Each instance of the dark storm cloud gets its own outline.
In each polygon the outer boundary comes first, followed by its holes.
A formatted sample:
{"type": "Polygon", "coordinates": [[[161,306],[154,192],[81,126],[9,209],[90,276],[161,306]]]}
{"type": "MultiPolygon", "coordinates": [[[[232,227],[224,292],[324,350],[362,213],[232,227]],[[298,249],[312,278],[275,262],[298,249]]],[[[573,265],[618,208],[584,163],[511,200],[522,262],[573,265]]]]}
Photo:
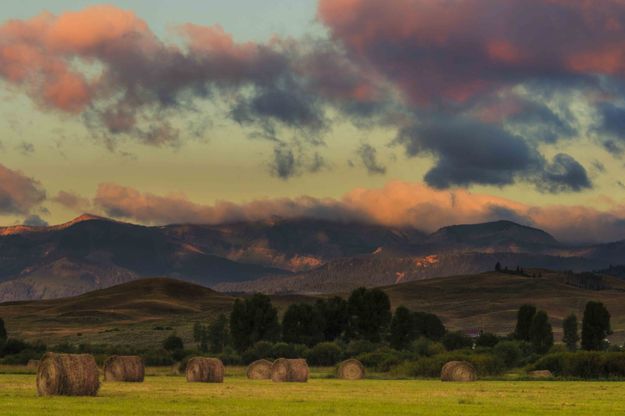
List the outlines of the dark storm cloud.
{"type": "Polygon", "coordinates": [[[597,106],[598,118],[595,122],[594,130],[598,135],[603,144],[604,148],[609,152],[619,157],[625,151],[625,106],[604,102],[597,106]]]}
{"type": "Polygon", "coordinates": [[[568,154],[561,153],[554,156],[552,162],[546,165],[540,179],[537,183],[538,189],[544,192],[554,193],[565,192],[578,192],[585,189],[592,189],[592,184],[586,170],[581,164],[568,154]]]}
{"type": "Polygon", "coordinates": [[[541,161],[535,149],[520,137],[507,132],[496,125],[478,122],[468,118],[449,118],[437,119],[431,118],[423,122],[401,130],[394,142],[403,145],[408,156],[431,155],[437,159],[435,166],[425,175],[425,182],[436,188],[444,188],[477,184],[502,186],[514,183],[516,178],[540,167],[541,161]]]}

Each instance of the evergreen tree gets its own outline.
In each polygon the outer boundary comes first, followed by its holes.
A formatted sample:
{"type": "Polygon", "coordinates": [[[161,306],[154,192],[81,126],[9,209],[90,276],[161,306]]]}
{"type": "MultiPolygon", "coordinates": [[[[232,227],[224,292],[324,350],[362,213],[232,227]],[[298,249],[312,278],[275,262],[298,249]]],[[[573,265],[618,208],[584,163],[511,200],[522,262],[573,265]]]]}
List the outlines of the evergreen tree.
{"type": "Polygon", "coordinates": [[[291,304],[288,308],[284,315],[282,323],[283,335],[283,340],[288,343],[300,344],[304,344],[310,347],[315,345],[324,339],[324,322],[322,316],[316,308],[308,304],[291,304]]]}
{"type": "Polygon", "coordinates": [[[257,294],[245,300],[237,299],[234,304],[230,317],[230,331],[234,347],[241,353],[259,341],[263,340],[275,342],[280,339],[280,327],[276,308],[272,305],[269,297],[262,294],[257,294]]]}
{"type": "Polygon", "coordinates": [[[373,342],[380,342],[386,335],[392,316],[390,309],[390,301],[386,293],[378,289],[372,289],[360,288],[353,291],[348,301],[349,321],[349,334],[351,338],[367,340],[373,342]]]}
{"type": "Polygon", "coordinates": [[[611,334],[610,319],[610,314],[604,305],[600,302],[589,301],[586,305],[583,318],[582,327],[582,334],[581,339],[582,348],[586,350],[600,350],[604,348],[604,341],[607,336],[611,334]]]}
{"type": "Polygon", "coordinates": [[[577,318],[575,314],[572,314],[563,320],[563,341],[566,345],[569,351],[575,351],[577,348],[577,344],[580,338],[578,331],[578,322],[577,318]]]}
{"type": "Polygon", "coordinates": [[[407,348],[417,337],[415,325],[415,316],[406,308],[401,306],[396,309],[390,325],[390,333],[389,340],[391,347],[397,350],[402,350],[407,348]]]}
{"type": "Polygon", "coordinates": [[[497,262],[495,266],[495,271],[500,272],[501,270],[501,266],[500,262],[497,262]]]}
{"type": "Polygon", "coordinates": [[[534,316],[536,313],[536,307],[532,305],[526,304],[521,306],[518,312],[517,317],[517,321],[514,333],[514,337],[519,340],[524,341],[530,341],[530,329],[534,316]]]}
{"type": "Polygon", "coordinates": [[[207,350],[213,353],[222,353],[229,340],[229,335],[228,320],[225,314],[220,314],[216,320],[206,328],[204,337],[207,350]]]}
{"type": "Polygon", "coordinates": [[[530,327],[529,335],[530,341],[535,351],[540,354],[547,353],[553,345],[554,340],[553,336],[552,327],[549,321],[548,315],[543,311],[538,311],[533,318],[530,327]]]}
{"type": "Polygon", "coordinates": [[[326,300],[318,300],[315,305],[315,307],[322,318],[324,323],[324,339],[327,341],[334,341],[345,333],[347,329],[349,319],[348,304],[346,300],[337,296],[326,300]]]}
{"type": "Polygon", "coordinates": [[[446,333],[446,330],[442,322],[438,316],[434,314],[422,312],[414,312],[413,318],[417,337],[422,336],[439,342],[446,333]]]}

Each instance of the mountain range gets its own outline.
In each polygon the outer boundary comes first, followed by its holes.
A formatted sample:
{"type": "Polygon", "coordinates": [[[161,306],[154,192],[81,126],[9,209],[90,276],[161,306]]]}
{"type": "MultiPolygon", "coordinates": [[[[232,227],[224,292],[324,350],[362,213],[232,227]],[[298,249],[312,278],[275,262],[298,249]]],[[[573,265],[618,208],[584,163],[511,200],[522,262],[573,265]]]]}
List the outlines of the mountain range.
{"type": "Polygon", "coordinates": [[[605,269],[625,262],[625,241],[588,245],[572,245],[563,243],[544,231],[507,221],[445,227],[431,234],[412,228],[402,228],[351,222],[339,222],[311,219],[282,219],[214,225],[190,224],[159,226],[143,226],[86,214],[62,225],[44,227],[22,226],[0,228],[0,302],[34,299],[47,299],[71,296],[142,278],[158,276],[181,279],[224,292],[308,293],[334,293],[362,286],[383,286],[436,277],[477,273],[492,269],[497,261],[504,267],[543,268],[557,270],[587,271],[605,269]]]}

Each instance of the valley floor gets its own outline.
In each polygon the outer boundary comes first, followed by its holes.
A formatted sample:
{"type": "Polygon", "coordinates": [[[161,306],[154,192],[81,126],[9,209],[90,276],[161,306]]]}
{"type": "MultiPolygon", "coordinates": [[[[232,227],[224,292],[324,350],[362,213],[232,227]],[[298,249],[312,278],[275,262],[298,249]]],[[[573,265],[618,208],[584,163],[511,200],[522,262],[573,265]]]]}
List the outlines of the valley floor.
{"type": "Polygon", "coordinates": [[[376,379],[353,382],[324,378],[325,374],[316,372],[308,383],[278,384],[267,381],[253,381],[245,379],[242,374],[230,375],[223,384],[188,384],[182,376],[148,375],[144,383],[103,383],[98,397],[77,398],[71,397],[36,397],[35,376],[31,374],[0,374],[0,414],[13,416],[30,415],[200,415],[320,415],[551,415],[621,415],[625,413],[625,403],[622,399],[625,385],[621,382],[507,381],[481,381],[474,383],[443,383],[437,380],[386,380],[376,379]]]}

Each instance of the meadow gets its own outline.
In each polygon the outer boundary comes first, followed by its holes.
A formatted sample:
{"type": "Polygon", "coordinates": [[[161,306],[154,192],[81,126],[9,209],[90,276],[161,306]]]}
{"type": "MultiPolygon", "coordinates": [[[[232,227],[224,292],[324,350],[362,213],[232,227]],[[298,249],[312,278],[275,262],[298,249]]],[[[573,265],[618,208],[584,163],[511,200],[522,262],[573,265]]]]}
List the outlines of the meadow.
{"type": "Polygon", "coordinates": [[[391,380],[376,378],[358,381],[348,381],[329,378],[331,370],[326,368],[314,369],[309,383],[277,383],[247,380],[244,376],[242,368],[229,368],[224,384],[187,383],[183,376],[170,376],[167,369],[148,368],[145,383],[103,383],[97,397],[37,397],[35,387],[35,375],[17,367],[1,367],[0,372],[0,414],[13,416],[32,415],[100,415],[121,414],[144,415],[277,415],[425,415],[558,415],[625,414],[625,403],[622,399],[624,387],[622,382],[548,381],[496,380],[471,383],[444,383],[437,380],[391,380]]]}

